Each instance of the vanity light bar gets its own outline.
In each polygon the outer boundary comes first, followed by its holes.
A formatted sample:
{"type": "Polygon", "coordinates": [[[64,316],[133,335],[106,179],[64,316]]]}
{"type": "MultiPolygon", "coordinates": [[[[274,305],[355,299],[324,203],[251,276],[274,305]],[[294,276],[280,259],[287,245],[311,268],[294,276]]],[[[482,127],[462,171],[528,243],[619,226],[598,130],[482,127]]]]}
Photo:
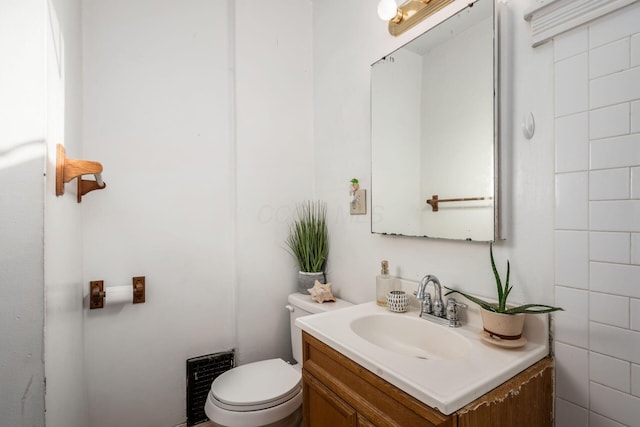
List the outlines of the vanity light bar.
{"type": "Polygon", "coordinates": [[[395,17],[389,20],[388,29],[390,34],[394,36],[398,36],[405,32],[436,12],[453,2],[453,0],[411,0],[398,7],[397,12],[395,17]]]}

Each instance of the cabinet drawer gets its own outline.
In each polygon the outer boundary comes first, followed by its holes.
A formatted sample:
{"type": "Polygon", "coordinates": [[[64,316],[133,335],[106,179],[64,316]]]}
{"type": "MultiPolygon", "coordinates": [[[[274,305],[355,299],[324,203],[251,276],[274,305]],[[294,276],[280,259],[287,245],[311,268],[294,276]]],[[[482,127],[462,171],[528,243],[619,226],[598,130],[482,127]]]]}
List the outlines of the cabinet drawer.
{"type": "Polygon", "coordinates": [[[305,397],[305,402],[303,412],[303,418],[305,422],[305,427],[323,427],[327,426],[336,427],[357,427],[357,414],[354,408],[348,405],[334,393],[307,372],[303,372],[303,393],[305,397]]]}

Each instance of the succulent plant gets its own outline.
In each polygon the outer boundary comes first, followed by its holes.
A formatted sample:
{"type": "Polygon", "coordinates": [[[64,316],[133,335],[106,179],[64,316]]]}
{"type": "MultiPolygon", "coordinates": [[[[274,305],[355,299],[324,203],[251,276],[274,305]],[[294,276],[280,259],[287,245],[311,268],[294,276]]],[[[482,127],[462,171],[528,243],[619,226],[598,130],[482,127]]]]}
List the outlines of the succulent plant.
{"type": "Polygon", "coordinates": [[[496,267],[491,244],[490,247],[490,257],[492,269],[494,274],[496,283],[498,300],[497,304],[491,303],[457,290],[446,287],[444,287],[450,291],[445,294],[458,293],[488,311],[505,314],[515,314],[524,313],[535,314],[548,313],[556,311],[562,311],[563,309],[559,307],[555,307],[543,304],[525,304],[514,307],[507,307],[507,298],[514,286],[509,286],[510,272],[510,265],[507,259],[507,267],[506,278],[503,286],[501,278],[496,267]]]}

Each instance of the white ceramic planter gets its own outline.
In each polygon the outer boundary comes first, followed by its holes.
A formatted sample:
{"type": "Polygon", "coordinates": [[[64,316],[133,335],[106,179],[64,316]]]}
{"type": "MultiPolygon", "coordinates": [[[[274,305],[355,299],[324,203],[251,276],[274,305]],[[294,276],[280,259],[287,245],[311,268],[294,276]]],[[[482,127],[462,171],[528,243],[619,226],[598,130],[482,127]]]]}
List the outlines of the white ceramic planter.
{"type": "Polygon", "coordinates": [[[521,338],[526,314],[522,313],[518,314],[505,314],[489,311],[481,308],[480,311],[484,329],[490,334],[502,339],[511,340],[516,340],[521,338]]]}

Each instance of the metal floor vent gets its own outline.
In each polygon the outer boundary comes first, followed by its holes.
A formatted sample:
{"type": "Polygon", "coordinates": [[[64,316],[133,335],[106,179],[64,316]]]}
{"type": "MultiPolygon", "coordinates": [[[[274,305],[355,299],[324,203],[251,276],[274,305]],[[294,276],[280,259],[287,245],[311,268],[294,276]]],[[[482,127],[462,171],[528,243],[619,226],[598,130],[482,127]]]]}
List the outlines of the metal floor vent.
{"type": "Polygon", "coordinates": [[[204,406],[213,380],[223,373],[233,368],[235,363],[234,350],[201,356],[186,360],[187,376],[187,426],[191,426],[208,420],[204,410],[204,406]]]}

